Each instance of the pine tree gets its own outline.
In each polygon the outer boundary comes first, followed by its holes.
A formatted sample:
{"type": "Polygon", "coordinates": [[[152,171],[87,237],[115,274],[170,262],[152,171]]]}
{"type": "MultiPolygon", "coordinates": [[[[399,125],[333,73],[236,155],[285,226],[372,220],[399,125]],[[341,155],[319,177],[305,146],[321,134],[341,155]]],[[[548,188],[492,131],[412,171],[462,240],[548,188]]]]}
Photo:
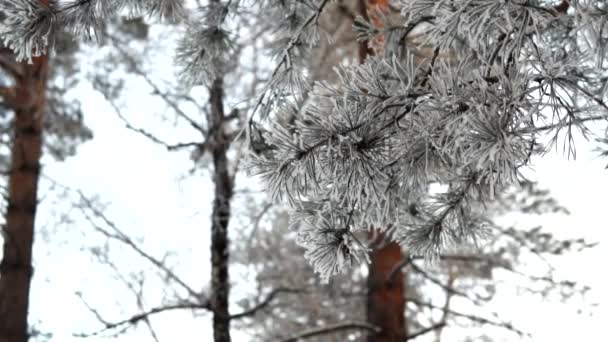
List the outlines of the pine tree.
{"type": "MultiPolygon", "coordinates": [[[[1,204],[5,213],[2,231],[3,251],[0,266],[0,341],[12,342],[27,341],[31,330],[27,321],[30,286],[33,273],[32,253],[36,213],[38,202],[38,185],[40,177],[42,150],[58,159],[62,159],[74,152],[74,146],[80,141],[90,137],[90,132],[83,128],[78,103],[69,103],[60,97],[66,88],[55,84],[48,85],[48,80],[63,72],[64,79],[70,73],[61,59],[69,58],[71,52],[66,50],[66,45],[61,45],[55,72],[49,71],[49,63],[47,55],[33,58],[31,64],[14,62],[15,57],[8,48],[2,45],[0,53],[0,67],[3,72],[0,99],[5,120],[1,124],[2,144],[10,145],[8,154],[2,149],[3,172],[7,177],[7,191],[1,204]]],[[[0,24],[7,21],[6,13],[0,10],[0,24]]],[[[41,1],[41,5],[47,6],[49,1],[41,1]]]]}
{"type": "MultiPolygon", "coordinates": [[[[354,265],[369,260],[368,249],[360,237],[377,228],[413,256],[436,262],[444,251],[478,241],[489,234],[488,220],[478,208],[491,203],[511,186],[525,183],[520,171],[562,141],[569,154],[574,155],[574,131],[588,134],[586,124],[607,118],[605,60],[607,8],[603,0],[528,1],[520,0],[495,1],[405,0],[392,2],[391,15],[377,13],[378,22],[357,16],[353,29],[360,40],[372,42],[367,48],[383,51],[361,64],[344,64],[336,69],[337,82],[311,80],[310,57],[314,47],[326,38],[320,19],[331,1],[325,0],[296,1],[280,0],[249,3],[238,1],[213,2],[202,7],[201,18],[187,17],[185,39],[177,52],[177,62],[183,68],[182,80],[191,85],[213,85],[236,65],[233,55],[240,32],[235,23],[247,13],[272,32],[268,51],[274,55],[274,66],[250,113],[246,133],[251,148],[250,168],[260,176],[274,200],[285,200],[293,207],[292,222],[299,230],[299,242],[306,247],[305,256],[324,281],[354,265]],[[541,137],[552,136],[549,144],[540,144],[541,137]]],[[[128,1],[67,1],[43,5],[33,0],[24,1],[8,0],[1,4],[10,17],[0,34],[21,60],[31,60],[51,46],[60,27],[67,27],[72,34],[89,39],[100,36],[104,19],[123,13],[146,13],[174,20],[187,16],[180,0],[128,1]]]]}
{"type": "Polygon", "coordinates": [[[265,141],[269,152],[254,156],[253,164],[276,199],[287,199],[295,211],[294,220],[303,226],[302,241],[308,247],[307,256],[325,279],[364,259],[367,252],[357,237],[357,231],[390,226],[390,234],[412,255],[434,260],[446,248],[480,240],[486,230],[484,216],[471,210],[477,204],[490,203],[504,188],[522,182],[521,169],[564,137],[570,154],[574,154],[573,130],[588,133],[584,123],[606,119],[604,71],[593,67],[604,64],[603,37],[597,32],[606,12],[601,3],[568,1],[555,8],[545,3],[478,1],[471,2],[427,1],[402,1],[397,6],[401,21],[394,24],[394,18],[384,15],[382,28],[361,18],[354,24],[361,37],[374,40],[380,30],[384,37],[380,44],[385,56],[368,59],[365,64],[345,66],[339,69],[340,81],[336,84],[319,82],[308,94],[306,106],[293,105],[300,115],[293,125],[273,124],[265,141]],[[538,139],[545,134],[553,134],[553,143],[541,147],[538,139]],[[428,191],[430,185],[444,185],[446,190],[432,194],[428,191]],[[599,38],[591,43],[582,43],[581,36],[599,38]]]}
{"type": "MultiPolygon", "coordinates": [[[[150,261],[155,270],[167,276],[167,287],[179,288],[175,293],[162,299],[154,297],[151,301],[156,306],[148,311],[145,298],[138,298],[138,312],[128,319],[101,321],[106,327],[93,334],[136,326],[140,321],[149,324],[149,316],[173,310],[197,310],[212,313],[213,341],[226,342],[231,340],[230,326],[232,321],[252,315],[246,312],[236,313],[229,311],[231,282],[229,277],[230,261],[230,223],[234,220],[231,208],[234,198],[236,173],[239,169],[239,160],[228,156],[241,153],[242,143],[234,140],[243,121],[238,109],[225,101],[236,90],[233,80],[225,78],[226,66],[217,65],[209,79],[205,78],[204,86],[195,89],[204,93],[202,99],[193,97],[193,89],[181,86],[178,79],[168,78],[149,69],[156,58],[163,58],[166,52],[156,46],[160,42],[148,38],[148,31],[156,29],[170,38],[177,30],[173,25],[162,26],[138,17],[108,19],[98,33],[107,49],[101,54],[96,54],[93,64],[103,66],[89,75],[95,89],[103,95],[127,129],[175,153],[187,151],[193,163],[192,172],[209,172],[214,185],[210,223],[210,245],[211,265],[209,286],[192,285],[155,255],[158,251],[148,251],[109,219],[93,200],[83,197],[79,205],[86,213],[87,219],[102,221],[104,228],[95,227],[96,231],[112,242],[124,245],[140,256],[150,261]],[[132,122],[124,101],[129,101],[131,96],[125,84],[134,79],[140,79],[150,91],[148,100],[158,102],[167,110],[159,110],[159,114],[166,120],[176,121],[175,126],[167,126],[162,130],[147,128],[153,123],[148,118],[141,124],[132,122]],[[186,135],[193,140],[184,142],[186,135]],[[179,136],[174,139],[165,136],[179,136]],[[179,128],[185,128],[184,133],[179,128]]],[[[181,61],[186,68],[191,63],[189,50],[196,47],[192,43],[198,36],[193,23],[185,28],[193,35],[186,35],[177,42],[171,38],[170,43],[176,45],[181,61]]],[[[210,16],[202,29],[212,31],[220,24],[215,16],[210,16]]],[[[97,256],[103,264],[114,265],[109,256],[99,252],[97,256]]],[[[217,2],[211,1],[209,11],[221,11],[222,7],[217,2]]],[[[201,188],[201,205],[206,205],[207,189],[201,188]]],[[[123,273],[116,276],[124,279],[123,273]]],[[[149,328],[155,339],[154,330],[149,328]]],[[[126,280],[127,286],[133,285],[126,280]]]]}
{"type": "Polygon", "coordinates": [[[46,56],[35,57],[33,64],[21,69],[23,73],[17,80],[12,94],[5,94],[4,99],[9,99],[10,106],[15,109],[15,130],[11,152],[8,201],[5,226],[3,230],[3,257],[0,269],[0,341],[5,342],[28,341],[28,332],[27,319],[30,283],[33,272],[32,261],[32,251],[37,197],[38,175],[40,171],[40,162],[42,146],[42,136],[45,105],[46,82],[48,71],[48,60],[46,56]]]}
{"type": "MultiPolygon", "coordinates": [[[[367,284],[367,293],[366,314],[368,322],[379,328],[378,333],[368,332],[368,342],[408,341],[407,325],[405,316],[406,298],[406,278],[403,273],[403,269],[400,265],[404,257],[404,252],[397,242],[391,241],[386,237],[382,228],[377,231],[373,231],[370,235],[370,263],[367,284]]],[[[370,1],[367,5],[364,1],[360,1],[360,13],[362,19],[373,23],[376,29],[381,29],[382,22],[378,15],[385,15],[389,13],[388,0],[370,1]]],[[[367,40],[362,40],[359,55],[360,62],[364,63],[367,58],[373,56],[375,51],[371,48],[372,44],[380,39],[385,39],[381,34],[373,37],[371,42],[367,40]]]]}

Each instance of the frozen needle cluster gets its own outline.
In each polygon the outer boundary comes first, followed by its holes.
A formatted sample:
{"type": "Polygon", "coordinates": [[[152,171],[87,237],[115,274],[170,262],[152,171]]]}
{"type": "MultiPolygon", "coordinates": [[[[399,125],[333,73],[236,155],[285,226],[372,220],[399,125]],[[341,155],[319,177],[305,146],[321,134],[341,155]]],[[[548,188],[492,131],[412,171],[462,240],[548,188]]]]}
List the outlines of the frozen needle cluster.
{"type": "MultiPolygon", "coordinates": [[[[351,64],[336,68],[337,81],[327,82],[310,79],[312,51],[327,35],[320,23],[334,2],[326,0],[267,0],[263,1],[211,1],[183,20],[187,29],[176,54],[188,84],[207,84],[216,76],[230,71],[233,61],[230,54],[241,31],[232,19],[250,16],[268,36],[266,50],[275,63],[254,107],[248,131],[252,150],[251,165],[274,198],[287,200],[294,209],[293,223],[300,231],[300,241],[307,249],[306,256],[325,280],[352,263],[366,259],[367,247],[360,241],[371,230],[380,229],[413,253],[433,258],[449,246],[477,239],[486,230],[482,207],[498,193],[522,180],[521,170],[548,148],[562,141],[570,154],[576,153],[572,143],[574,130],[586,133],[585,122],[606,119],[608,7],[604,0],[564,0],[560,2],[536,0],[392,0],[391,13],[376,13],[370,18],[356,17],[353,28],[362,44],[371,44],[378,55],[358,65],[351,64]],[[540,145],[540,136],[554,137],[548,145],[540,145]]],[[[0,6],[5,18],[0,27],[0,36],[20,60],[28,60],[53,46],[54,36],[61,28],[78,37],[91,38],[98,36],[105,18],[123,13],[142,13],[173,19],[185,16],[184,3],[176,0],[75,0],[69,1],[3,0],[0,6]]]]}

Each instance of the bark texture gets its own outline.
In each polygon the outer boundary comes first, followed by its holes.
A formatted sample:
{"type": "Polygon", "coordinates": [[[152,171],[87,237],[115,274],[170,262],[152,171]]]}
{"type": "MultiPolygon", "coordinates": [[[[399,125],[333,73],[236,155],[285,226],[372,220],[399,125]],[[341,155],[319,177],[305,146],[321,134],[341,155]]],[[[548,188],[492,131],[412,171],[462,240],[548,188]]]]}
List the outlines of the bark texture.
{"type": "Polygon", "coordinates": [[[371,261],[368,278],[367,309],[367,322],[380,328],[379,333],[370,333],[368,336],[368,342],[403,342],[407,340],[407,331],[405,321],[405,286],[404,275],[401,270],[393,272],[403,259],[403,254],[400,246],[393,241],[380,248],[374,248],[370,255],[371,261]]]}
{"type": "Polygon", "coordinates": [[[230,342],[229,295],[230,286],[229,279],[229,244],[228,229],[231,208],[230,203],[233,193],[232,179],[229,172],[227,153],[230,141],[225,132],[225,117],[223,105],[223,81],[220,77],[213,82],[210,92],[210,124],[210,145],[214,169],[215,196],[213,204],[211,232],[211,303],[213,311],[213,320],[214,342],[230,342]]]}
{"type": "Polygon", "coordinates": [[[48,56],[34,58],[32,65],[21,64],[14,70],[15,86],[11,88],[3,88],[3,100],[14,112],[14,134],[11,150],[11,163],[9,171],[7,208],[3,230],[3,258],[0,264],[0,342],[26,342],[28,338],[28,325],[27,321],[30,286],[33,271],[32,262],[32,251],[37,201],[37,193],[43,137],[43,127],[46,103],[46,83],[48,72],[48,56]]]}

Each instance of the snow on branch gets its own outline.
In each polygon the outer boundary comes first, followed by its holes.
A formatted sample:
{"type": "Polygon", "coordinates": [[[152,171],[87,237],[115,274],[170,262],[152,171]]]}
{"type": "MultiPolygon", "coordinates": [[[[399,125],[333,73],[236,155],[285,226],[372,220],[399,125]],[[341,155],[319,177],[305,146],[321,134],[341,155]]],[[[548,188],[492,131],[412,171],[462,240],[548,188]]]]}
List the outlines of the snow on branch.
{"type": "Polygon", "coordinates": [[[235,47],[230,32],[223,26],[230,11],[230,3],[211,2],[208,6],[201,8],[197,19],[191,20],[187,23],[186,33],[182,36],[177,49],[177,63],[182,66],[181,76],[188,85],[210,84],[218,75],[223,75],[231,64],[230,53],[235,47]]]}
{"type": "Polygon", "coordinates": [[[15,52],[17,61],[29,61],[33,58],[46,53],[47,49],[54,49],[55,35],[64,29],[75,37],[87,40],[98,39],[104,22],[110,18],[119,14],[124,9],[133,14],[143,15],[148,14],[167,20],[174,21],[184,16],[183,1],[179,0],[68,0],[64,1],[54,0],[47,1],[33,0],[3,0],[0,4],[0,13],[4,13],[6,17],[0,24],[0,36],[5,44],[15,52]]]}
{"type": "Polygon", "coordinates": [[[53,45],[54,36],[58,21],[56,9],[50,5],[45,4],[38,0],[7,0],[0,3],[0,12],[4,12],[6,16],[3,22],[0,22],[0,36],[3,40],[3,43],[15,52],[17,61],[29,60],[33,57],[39,56],[45,53],[47,47],[53,45]]]}
{"type": "MultiPolygon", "coordinates": [[[[565,0],[551,6],[548,1],[511,0],[499,1],[406,0],[394,1],[389,15],[378,15],[370,22],[355,18],[354,28],[357,38],[376,42],[384,53],[359,65],[342,65],[335,70],[336,81],[312,83],[312,57],[315,46],[326,36],[320,19],[332,2],[325,0],[294,0],[245,2],[216,0],[199,9],[196,16],[185,18],[186,30],[176,52],[186,85],[208,84],[215,77],[236,68],[243,41],[238,25],[241,18],[262,24],[265,35],[263,48],[275,61],[249,115],[248,136],[251,148],[250,169],[260,177],[274,200],[286,199],[293,208],[307,257],[324,279],[365,258],[367,247],[356,239],[373,229],[383,229],[412,252],[432,259],[451,246],[476,241],[487,232],[481,208],[506,188],[523,182],[522,170],[561,140],[573,156],[575,134],[589,135],[588,123],[608,119],[606,62],[608,38],[605,28],[608,11],[604,0],[565,0]]],[[[63,25],[74,34],[92,40],[107,17],[130,11],[170,18],[184,12],[180,1],[92,0],[52,1],[47,5],[35,0],[7,0],[0,2],[0,11],[7,15],[0,25],[0,36],[21,60],[30,60],[53,45],[54,36],[63,25]]]]}
{"type": "MultiPolygon", "coordinates": [[[[298,103],[297,94],[303,88],[292,82],[293,93],[291,105],[273,108],[279,116],[282,108],[295,108],[294,120],[276,120],[262,129],[260,124],[251,125],[251,136],[262,142],[253,150],[250,166],[259,175],[274,199],[288,199],[308,258],[323,280],[351,264],[346,257],[356,255],[343,238],[376,229],[385,229],[411,253],[435,260],[446,249],[466,243],[477,243],[489,232],[482,208],[505,189],[525,181],[521,171],[564,136],[573,154],[574,130],[589,135],[585,123],[608,119],[606,72],[596,66],[605,62],[607,38],[599,27],[608,13],[599,1],[570,1],[551,8],[540,2],[509,0],[446,1],[404,0],[395,5],[401,14],[401,26],[394,26],[395,19],[379,15],[382,24],[354,21],[358,38],[368,39],[381,34],[387,39],[380,39],[385,56],[368,59],[364,64],[337,67],[338,82],[317,82],[307,91],[307,103],[298,103]],[[541,146],[541,138],[549,134],[552,140],[541,146]],[[386,37],[396,31],[402,36],[386,37]]],[[[365,253],[367,247],[362,244],[354,249],[365,253]]]]}

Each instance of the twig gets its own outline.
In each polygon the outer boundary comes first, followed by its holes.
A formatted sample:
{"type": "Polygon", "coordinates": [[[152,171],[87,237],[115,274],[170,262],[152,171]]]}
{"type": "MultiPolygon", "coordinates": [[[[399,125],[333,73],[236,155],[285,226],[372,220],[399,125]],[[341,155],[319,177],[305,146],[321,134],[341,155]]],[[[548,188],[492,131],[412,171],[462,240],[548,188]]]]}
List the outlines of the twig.
{"type": "Polygon", "coordinates": [[[321,335],[329,334],[337,332],[344,330],[352,330],[354,329],[371,331],[376,333],[381,332],[379,328],[375,326],[365,322],[346,322],[348,323],[343,323],[331,325],[324,327],[312,329],[293,336],[279,341],[282,342],[295,342],[299,341],[303,339],[309,338],[321,335]]]}
{"type": "MultiPolygon", "coordinates": [[[[451,315],[467,319],[472,322],[500,327],[513,332],[520,336],[524,336],[529,335],[520,330],[516,328],[510,323],[493,321],[483,317],[467,314],[449,309],[446,311],[451,315]]],[[[411,297],[406,300],[419,306],[427,307],[427,308],[439,310],[443,312],[445,308],[437,306],[433,304],[425,302],[420,301],[411,297]]]]}
{"type": "Polygon", "coordinates": [[[263,207],[253,219],[253,227],[251,233],[250,233],[248,241],[253,241],[254,238],[260,225],[262,219],[268,212],[273,206],[275,204],[272,202],[267,202],[263,207]]]}
{"type": "MultiPolygon", "coordinates": [[[[454,293],[446,289],[446,297],[442,317],[439,323],[440,326],[436,329],[437,341],[441,340],[441,335],[444,327],[447,323],[452,298],[454,293]]],[[[447,288],[452,289],[456,276],[455,276],[452,268],[450,267],[448,271],[448,282],[446,285],[447,288]]]]}
{"type": "Polygon", "coordinates": [[[440,322],[429,327],[421,329],[421,330],[407,336],[407,340],[409,341],[426,334],[435,330],[443,328],[446,324],[445,322],[440,322]]]}
{"type": "MultiPolygon", "coordinates": [[[[275,68],[271,76],[271,81],[276,75],[284,64],[289,68],[290,67],[290,57],[291,50],[295,47],[298,40],[304,31],[304,29],[314,21],[316,23],[319,17],[326,6],[329,2],[329,0],[323,0],[315,12],[308,17],[301,25],[292,37],[283,51],[281,59],[275,68]]],[[[258,99],[250,117],[249,122],[250,129],[253,124],[254,117],[265,97],[263,93],[258,99]]]]}
{"type": "MultiPolygon", "coordinates": [[[[138,65],[131,55],[122,47],[125,43],[120,41],[117,37],[110,35],[107,36],[113,41],[116,48],[129,64],[133,72],[143,78],[153,90],[153,94],[158,95],[162,99],[175,111],[176,115],[186,120],[190,125],[204,136],[206,136],[207,132],[204,128],[182,110],[175,101],[171,100],[168,94],[162,91],[158,85],[150,78],[148,74],[139,68],[138,65]]],[[[198,108],[202,108],[194,101],[191,102],[197,104],[198,108]]]]}
{"type": "Polygon", "coordinates": [[[164,147],[169,151],[174,151],[186,148],[192,147],[196,147],[202,151],[204,151],[207,145],[207,142],[183,142],[172,144],[166,142],[162,140],[155,135],[141,128],[136,127],[131,124],[122,113],[119,108],[113,100],[102,91],[102,94],[106,100],[112,107],[119,118],[124,124],[126,128],[143,136],[151,141],[164,147]]]}
{"type": "Polygon", "coordinates": [[[423,276],[424,278],[428,280],[442,289],[446,292],[448,296],[456,295],[466,299],[477,305],[482,305],[477,299],[469,297],[466,293],[461,292],[452,287],[453,280],[449,279],[447,284],[442,283],[440,280],[434,277],[429,274],[412,262],[411,265],[412,270],[423,276]]]}
{"type": "MultiPolygon", "coordinates": [[[[99,218],[116,233],[114,235],[95,223],[92,217],[82,208],[80,208],[87,220],[93,225],[96,230],[106,236],[106,237],[115,239],[125,244],[130,247],[139,255],[150,262],[155,266],[166,274],[168,278],[172,279],[189,293],[191,297],[201,300],[201,295],[203,294],[197,292],[171,270],[163,263],[143,250],[131,239],[123,232],[99,210],[95,208],[92,202],[79,190],[77,192],[86,206],[95,216],[99,218]]],[[[200,302],[208,302],[206,300],[200,302]]]]}
{"type": "Polygon", "coordinates": [[[135,325],[141,321],[145,321],[151,316],[166,312],[189,309],[192,310],[211,310],[208,304],[193,303],[189,302],[190,303],[182,303],[165,305],[148,310],[119,321],[113,322],[109,322],[102,318],[98,312],[87,305],[87,306],[91,312],[96,315],[97,319],[104,324],[104,328],[100,330],[90,333],[79,333],[74,335],[78,337],[87,337],[96,336],[106,331],[121,328],[127,328],[135,325]]]}
{"type": "Polygon", "coordinates": [[[255,315],[259,311],[270,305],[276,296],[282,293],[301,293],[306,291],[302,289],[297,289],[281,287],[273,290],[267,295],[265,299],[253,307],[240,313],[231,315],[228,318],[232,320],[239,319],[255,315]]]}

